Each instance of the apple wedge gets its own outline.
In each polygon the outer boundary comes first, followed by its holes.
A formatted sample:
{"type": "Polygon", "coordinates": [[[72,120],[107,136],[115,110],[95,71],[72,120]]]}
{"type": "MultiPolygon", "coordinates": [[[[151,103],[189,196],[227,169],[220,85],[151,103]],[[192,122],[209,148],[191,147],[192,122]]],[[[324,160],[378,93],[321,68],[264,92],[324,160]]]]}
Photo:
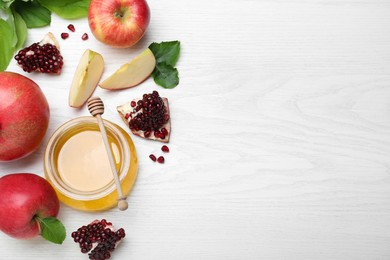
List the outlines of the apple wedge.
{"type": "Polygon", "coordinates": [[[139,84],[149,77],[153,71],[156,65],[156,60],[151,50],[148,48],[141,53],[136,57],[128,63],[121,66],[118,70],[105,80],[99,84],[100,88],[111,90],[121,89],[133,87],[139,84]]]}
{"type": "Polygon", "coordinates": [[[91,50],[87,49],[82,56],[78,65],[76,69],[74,77],[71,86],[69,96],[69,106],[74,107],[79,107],[83,106],[88,99],[92,94],[96,88],[98,84],[104,69],[104,61],[102,56],[98,53],[91,50]]]}

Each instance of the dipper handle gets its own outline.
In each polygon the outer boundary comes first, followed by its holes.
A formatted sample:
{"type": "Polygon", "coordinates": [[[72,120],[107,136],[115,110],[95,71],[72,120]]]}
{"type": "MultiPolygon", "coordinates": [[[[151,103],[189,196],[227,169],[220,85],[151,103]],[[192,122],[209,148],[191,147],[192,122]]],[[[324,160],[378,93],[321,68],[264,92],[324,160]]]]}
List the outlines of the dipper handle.
{"type": "Polygon", "coordinates": [[[122,189],[117,171],[113,154],[111,149],[109,143],[108,139],[103,120],[101,116],[104,112],[104,104],[102,100],[98,97],[92,97],[87,101],[88,109],[92,116],[96,117],[106,150],[109,160],[112,172],[117,189],[118,195],[118,207],[121,211],[128,209],[128,204],[124,195],[122,189]]]}

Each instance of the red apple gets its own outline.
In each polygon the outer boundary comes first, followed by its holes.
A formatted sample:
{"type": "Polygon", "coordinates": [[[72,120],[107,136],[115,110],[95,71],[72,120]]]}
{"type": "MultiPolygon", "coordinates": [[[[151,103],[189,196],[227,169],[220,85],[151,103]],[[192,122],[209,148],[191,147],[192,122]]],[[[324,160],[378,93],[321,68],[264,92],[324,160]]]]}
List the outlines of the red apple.
{"type": "Polygon", "coordinates": [[[0,72],[0,161],[9,161],[25,157],[37,149],[40,145],[44,137],[47,130],[50,116],[49,106],[43,93],[37,84],[28,78],[19,74],[11,72],[0,72]]]}
{"type": "Polygon", "coordinates": [[[89,25],[92,33],[98,40],[106,44],[114,47],[123,48],[131,47],[141,39],[146,31],[150,21],[150,11],[147,2],[144,0],[91,0],[89,8],[88,17],[89,25]]]}
{"type": "Polygon", "coordinates": [[[29,173],[18,173],[6,175],[0,178],[0,230],[12,237],[16,238],[27,239],[35,237],[40,234],[43,227],[40,224],[42,219],[49,217],[53,217],[57,216],[59,209],[59,201],[55,191],[49,183],[43,178],[37,175],[29,173]]]}

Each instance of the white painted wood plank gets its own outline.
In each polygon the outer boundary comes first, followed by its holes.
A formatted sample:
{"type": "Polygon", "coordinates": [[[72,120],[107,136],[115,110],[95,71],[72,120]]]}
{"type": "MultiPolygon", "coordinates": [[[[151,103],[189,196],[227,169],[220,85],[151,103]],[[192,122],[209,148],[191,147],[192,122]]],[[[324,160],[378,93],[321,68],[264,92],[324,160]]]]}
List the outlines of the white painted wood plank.
{"type": "MultiPolygon", "coordinates": [[[[149,1],[152,19],[149,31],[143,40],[133,48],[126,50],[112,49],[99,43],[92,37],[85,43],[78,38],[89,29],[85,19],[74,22],[77,32],[65,41],[60,41],[66,64],[60,76],[29,74],[43,89],[51,106],[51,121],[44,145],[57,126],[72,118],[88,114],[87,109],[75,110],[66,106],[69,85],[79,58],[87,47],[100,52],[107,58],[103,79],[154,41],[178,40],[182,41],[182,53],[179,61],[180,85],[172,90],[161,89],[150,79],[137,88],[113,92],[97,89],[96,94],[101,96],[107,107],[105,117],[124,127],[114,107],[155,89],[170,100],[173,130],[165,165],[152,164],[147,155],[160,149],[161,144],[133,138],[138,151],[140,166],[137,182],[129,200],[131,208],[125,213],[115,210],[99,213],[83,213],[63,206],[59,215],[69,232],[96,218],[107,218],[127,231],[126,241],[114,252],[113,259],[358,259],[390,259],[390,202],[390,86],[390,1],[353,0],[239,1],[149,1]]],[[[69,237],[62,246],[51,245],[39,239],[28,241],[13,240],[0,233],[0,259],[54,259],[87,259],[69,237]]],[[[43,176],[42,158],[45,145],[38,152],[23,160],[0,165],[0,174],[15,172],[34,172],[43,176]]],[[[65,30],[69,22],[53,16],[51,30],[58,34],[65,30]]],[[[48,28],[31,31],[27,42],[38,41],[48,28]]],[[[8,70],[21,72],[13,63],[8,70]]]]}

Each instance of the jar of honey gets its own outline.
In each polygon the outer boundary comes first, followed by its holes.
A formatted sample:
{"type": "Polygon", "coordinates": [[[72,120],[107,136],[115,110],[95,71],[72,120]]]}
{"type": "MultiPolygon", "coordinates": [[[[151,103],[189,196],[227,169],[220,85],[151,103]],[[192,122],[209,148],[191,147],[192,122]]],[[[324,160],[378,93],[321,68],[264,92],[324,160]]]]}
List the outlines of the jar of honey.
{"type": "MultiPolygon", "coordinates": [[[[93,117],[79,117],[65,123],[56,130],[50,139],[45,150],[44,161],[45,176],[56,191],[60,201],[73,208],[85,211],[100,211],[109,209],[116,206],[118,196],[108,157],[96,119],[93,117]]],[[[132,188],[136,179],[138,167],[138,162],[135,147],[129,135],[119,126],[104,119],[104,125],[105,125],[108,138],[115,161],[117,171],[124,195],[128,195],[132,188]]]]}

